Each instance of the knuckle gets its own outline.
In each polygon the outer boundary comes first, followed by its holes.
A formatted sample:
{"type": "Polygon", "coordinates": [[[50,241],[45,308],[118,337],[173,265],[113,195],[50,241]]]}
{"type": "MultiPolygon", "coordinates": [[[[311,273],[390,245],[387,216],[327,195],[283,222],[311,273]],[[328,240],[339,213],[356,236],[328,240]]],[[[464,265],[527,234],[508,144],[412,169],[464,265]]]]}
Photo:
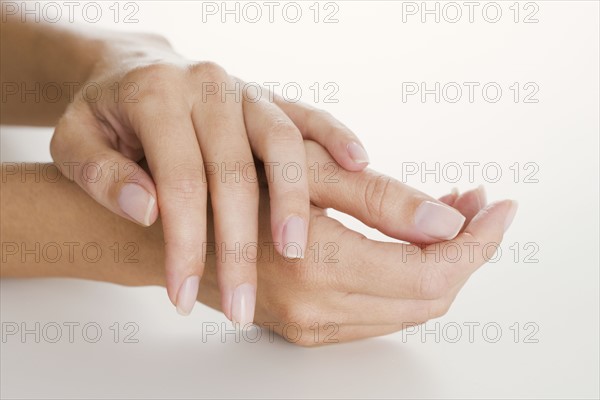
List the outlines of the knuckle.
{"type": "Polygon", "coordinates": [[[194,75],[200,77],[202,80],[218,82],[222,82],[225,81],[228,75],[226,71],[223,67],[216,63],[211,61],[204,61],[202,62],[196,63],[188,67],[189,72],[194,75]]]}
{"type": "Polygon", "coordinates": [[[103,199],[108,197],[112,198],[116,198],[117,194],[118,185],[111,185],[111,178],[115,178],[114,173],[111,173],[111,167],[117,162],[112,159],[110,154],[100,152],[84,160],[79,164],[74,172],[74,180],[88,193],[94,198],[103,199]],[[108,193],[112,191],[114,193],[108,193]]]}
{"type": "Polygon", "coordinates": [[[145,83],[149,85],[143,89],[150,89],[154,87],[162,87],[164,83],[165,83],[172,79],[181,75],[181,68],[175,65],[166,63],[154,63],[152,64],[135,67],[126,74],[126,78],[134,82],[145,83]]]}
{"type": "MultiPolygon", "coordinates": [[[[57,128],[54,132],[51,138],[50,145],[50,151],[52,158],[56,160],[57,157],[62,154],[63,150],[63,135],[61,134],[61,130],[57,128]]],[[[60,125],[60,120],[59,123],[60,125]]]]}
{"type": "Polygon", "coordinates": [[[303,303],[297,302],[290,303],[287,303],[278,307],[276,314],[279,320],[285,326],[289,326],[293,325],[305,332],[310,326],[311,326],[318,322],[318,314],[309,307],[303,303]]]}
{"type": "Polygon", "coordinates": [[[185,164],[179,164],[169,170],[169,173],[165,180],[169,183],[165,185],[170,194],[181,200],[192,200],[204,195],[207,190],[207,184],[201,167],[185,164]]]}
{"type": "Polygon", "coordinates": [[[142,103],[146,104],[155,102],[157,106],[163,107],[166,100],[170,99],[179,91],[175,89],[181,81],[182,74],[181,68],[175,65],[164,63],[156,63],[148,65],[140,66],[129,71],[124,78],[124,85],[135,85],[137,102],[127,102],[123,104],[128,107],[137,107],[138,104],[142,103]]]}
{"type": "MultiPolygon", "coordinates": [[[[68,106],[64,113],[57,122],[50,142],[50,151],[53,158],[56,158],[57,156],[66,155],[70,146],[74,141],[68,140],[68,134],[72,121],[77,121],[77,115],[81,115],[83,110],[80,109],[81,105],[74,103],[68,106]]],[[[71,159],[66,161],[72,161],[71,159]]]]}
{"type": "Polygon", "coordinates": [[[417,296],[422,299],[434,300],[443,297],[449,290],[447,280],[442,275],[439,269],[427,267],[422,270],[417,280],[417,296]]]}
{"type": "Polygon", "coordinates": [[[297,127],[290,121],[283,118],[273,118],[270,122],[265,139],[269,142],[277,144],[289,145],[292,142],[302,142],[302,135],[297,127]]]}
{"type": "Polygon", "coordinates": [[[385,212],[386,214],[387,206],[388,192],[392,183],[392,179],[385,176],[377,176],[368,179],[364,192],[364,202],[366,206],[366,209],[372,221],[376,222],[380,221],[386,217],[385,212]]]}

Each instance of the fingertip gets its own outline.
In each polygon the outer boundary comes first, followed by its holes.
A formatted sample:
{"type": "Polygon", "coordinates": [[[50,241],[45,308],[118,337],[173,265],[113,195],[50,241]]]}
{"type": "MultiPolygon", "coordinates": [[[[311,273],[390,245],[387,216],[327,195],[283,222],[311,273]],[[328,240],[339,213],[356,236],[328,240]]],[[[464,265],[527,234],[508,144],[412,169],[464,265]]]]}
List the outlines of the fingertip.
{"type": "Polygon", "coordinates": [[[478,212],[469,225],[466,230],[471,232],[480,228],[481,225],[503,227],[502,231],[508,228],[516,212],[516,202],[512,200],[500,200],[489,204],[478,212]]]}
{"type": "Polygon", "coordinates": [[[304,258],[307,244],[307,231],[308,233],[307,224],[304,218],[298,215],[291,215],[286,221],[282,229],[281,240],[282,245],[281,252],[282,256],[288,259],[300,259],[304,258]]]}
{"type": "Polygon", "coordinates": [[[186,278],[179,289],[177,296],[176,307],[177,312],[182,316],[186,316],[190,314],[197,300],[198,291],[199,291],[200,276],[196,275],[193,275],[186,278]]]}
{"type": "Polygon", "coordinates": [[[464,225],[466,217],[454,208],[443,203],[427,200],[424,201],[416,208],[414,216],[414,224],[418,231],[436,240],[450,240],[456,237],[464,225]]]}
{"type": "Polygon", "coordinates": [[[480,208],[486,207],[487,203],[487,194],[484,185],[480,185],[476,188],[476,192],[478,197],[480,208]]]}
{"type": "Polygon", "coordinates": [[[450,206],[453,206],[454,202],[458,199],[459,193],[458,189],[455,187],[451,189],[451,193],[445,195],[439,198],[438,200],[450,206]]]}
{"type": "Polygon", "coordinates": [[[506,232],[511,225],[518,209],[518,202],[515,200],[508,200],[511,202],[511,206],[505,218],[504,225],[504,231],[506,232]]]}
{"type": "Polygon", "coordinates": [[[146,226],[150,226],[154,224],[158,218],[159,210],[158,212],[158,207],[155,196],[150,195],[150,199],[148,205],[147,211],[145,217],[145,224],[146,226]]]}
{"type": "Polygon", "coordinates": [[[156,202],[156,198],[143,187],[141,185],[133,183],[126,183],[121,188],[118,195],[117,202],[122,212],[124,213],[136,222],[144,226],[149,226],[156,220],[158,212],[156,202]]]}
{"type": "MultiPolygon", "coordinates": [[[[346,145],[346,151],[349,161],[346,165],[342,164],[347,169],[351,171],[362,171],[368,166],[370,162],[369,157],[366,151],[363,146],[356,142],[351,142],[346,145]]],[[[336,160],[339,162],[341,160],[336,160]]]]}
{"type": "Polygon", "coordinates": [[[476,188],[465,192],[458,197],[452,205],[455,208],[466,217],[466,221],[463,230],[470,222],[486,205],[487,201],[484,189],[480,186],[476,188]]]}
{"type": "Polygon", "coordinates": [[[253,323],[256,303],[256,285],[249,283],[244,283],[237,286],[232,295],[231,302],[231,310],[228,317],[237,327],[246,328],[253,323]]]}

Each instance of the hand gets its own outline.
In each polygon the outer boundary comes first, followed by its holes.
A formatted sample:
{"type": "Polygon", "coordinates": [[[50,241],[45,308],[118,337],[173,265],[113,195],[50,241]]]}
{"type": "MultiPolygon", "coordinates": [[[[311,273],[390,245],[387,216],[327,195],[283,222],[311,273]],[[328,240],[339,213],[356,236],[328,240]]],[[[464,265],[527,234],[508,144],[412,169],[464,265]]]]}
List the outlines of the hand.
{"type": "MultiPolygon", "coordinates": [[[[504,201],[485,206],[485,197],[480,188],[458,196],[455,192],[440,199],[462,212],[466,223],[463,232],[452,241],[423,246],[376,242],[348,229],[325,215],[324,208],[331,205],[395,237],[418,243],[423,234],[420,222],[440,214],[424,212],[431,209],[428,203],[441,203],[405,185],[372,171],[353,173],[339,170],[332,182],[311,179],[312,218],[309,236],[311,246],[304,260],[294,263],[266,250],[258,259],[258,306],[255,321],[260,324],[268,323],[289,340],[294,340],[281,330],[286,322],[298,323],[305,335],[296,343],[307,345],[325,343],[332,328],[339,329],[334,338],[340,341],[385,334],[439,315],[446,311],[457,292],[467,279],[491,254],[482,252],[489,242],[499,243],[516,210],[516,203],[504,201]],[[465,257],[455,260],[443,260],[441,250],[450,250],[460,248],[463,255],[474,254],[474,258],[465,257]],[[314,341],[313,330],[315,321],[322,328],[321,341],[314,341]]],[[[0,271],[2,277],[32,277],[59,276],[106,281],[126,285],[166,285],[161,262],[164,258],[163,236],[160,223],[148,229],[129,223],[93,202],[79,187],[65,181],[25,180],[18,166],[3,166],[2,208],[4,217],[0,221],[0,229],[6,245],[0,271]],[[42,258],[34,262],[20,253],[19,249],[31,249],[42,244],[74,243],[94,243],[106,255],[92,261],[80,251],[74,252],[74,257],[42,258]],[[115,258],[115,243],[129,251],[115,258]]],[[[215,254],[208,252],[206,269],[198,299],[216,309],[222,309],[215,254]]],[[[320,165],[328,175],[332,160],[321,147],[312,142],[305,142],[309,162],[320,165]]],[[[260,244],[268,249],[270,240],[269,201],[262,197],[259,222],[260,244]]],[[[214,244],[211,213],[208,214],[210,242],[214,244]]],[[[439,206],[451,213],[457,212],[447,207],[439,206]]],[[[34,170],[31,165],[23,171],[34,170]]]]}
{"type": "MultiPolygon", "coordinates": [[[[291,261],[269,252],[265,244],[271,236],[267,228],[268,204],[261,203],[260,243],[264,246],[258,262],[258,292],[255,322],[276,332],[294,343],[307,346],[388,334],[443,315],[471,274],[492,257],[496,247],[515,215],[517,203],[506,200],[487,205],[483,189],[479,188],[460,195],[453,193],[440,199],[462,212],[465,222],[462,232],[454,240],[424,245],[422,231],[415,222],[422,219],[423,203],[440,203],[401,183],[369,170],[354,174],[341,171],[337,174],[338,182],[311,182],[311,218],[309,234],[309,250],[304,260],[291,261]],[[339,209],[392,236],[416,244],[386,243],[370,240],[326,216],[326,207],[339,209]],[[452,249],[459,249],[462,256],[455,258],[452,249]],[[295,325],[289,332],[283,327],[295,325]],[[319,335],[314,333],[318,325],[319,335]]],[[[218,309],[214,275],[209,271],[199,300],[218,309]]],[[[319,145],[306,141],[309,162],[326,166],[333,161],[319,145]]],[[[329,171],[323,170],[321,176],[329,171]]]]}
{"type": "MultiPolygon", "coordinates": [[[[86,96],[77,96],[58,123],[51,144],[51,153],[59,169],[101,204],[116,214],[145,226],[152,225],[160,213],[163,225],[166,251],[166,287],[171,300],[181,314],[189,314],[197,296],[199,280],[204,270],[207,198],[209,191],[214,215],[216,241],[226,250],[257,241],[258,226],[257,216],[259,199],[253,153],[268,166],[272,235],[277,251],[289,258],[302,258],[305,251],[309,216],[308,170],[302,137],[321,142],[343,168],[354,171],[361,171],[368,162],[367,155],[354,134],[330,115],[301,104],[287,104],[279,98],[272,103],[264,93],[258,101],[242,103],[240,81],[212,62],[191,62],[178,56],[163,39],[149,36],[141,36],[105,46],[102,59],[95,63],[86,87],[97,87],[102,96],[96,101],[86,101],[86,96]],[[136,166],[143,157],[147,159],[152,177],[136,166]],[[286,179],[279,168],[292,165],[294,179],[286,179]]],[[[253,261],[238,263],[219,256],[218,277],[224,313],[232,320],[243,323],[252,322],[256,287],[256,267],[253,261]]]]}

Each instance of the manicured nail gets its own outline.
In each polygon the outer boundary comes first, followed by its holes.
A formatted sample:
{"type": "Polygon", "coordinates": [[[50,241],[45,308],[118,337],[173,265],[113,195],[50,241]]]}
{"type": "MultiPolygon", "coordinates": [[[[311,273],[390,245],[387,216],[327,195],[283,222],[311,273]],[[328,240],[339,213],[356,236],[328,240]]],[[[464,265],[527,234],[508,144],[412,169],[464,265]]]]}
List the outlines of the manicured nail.
{"type": "Polygon", "coordinates": [[[430,201],[424,201],[417,209],[415,215],[415,226],[423,233],[436,239],[448,240],[454,238],[462,228],[465,218],[460,212],[448,206],[430,201]]]}
{"type": "Polygon", "coordinates": [[[518,202],[512,199],[511,204],[512,202],[511,208],[506,217],[504,225],[504,231],[506,232],[512,223],[516,214],[518,207],[518,202]]]}
{"type": "Polygon", "coordinates": [[[369,163],[369,158],[367,153],[363,147],[357,143],[353,142],[347,145],[347,150],[349,154],[351,159],[356,163],[369,163]]]}
{"type": "Polygon", "coordinates": [[[487,204],[487,197],[485,189],[483,185],[481,185],[477,187],[477,195],[479,203],[479,207],[480,209],[484,208],[487,204]]]}
{"type": "Polygon", "coordinates": [[[139,223],[146,226],[150,226],[150,217],[156,203],[155,199],[152,195],[139,185],[129,183],[122,187],[118,197],[118,203],[122,211],[124,212],[139,223]]]}
{"type": "Polygon", "coordinates": [[[295,259],[304,257],[304,250],[306,246],[307,235],[306,230],[306,225],[303,219],[298,216],[291,216],[287,221],[283,229],[282,235],[283,247],[283,256],[287,258],[291,258],[295,259]]]}
{"type": "Polygon", "coordinates": [[[177,312],[181,315],[186,316],[190,314],[196,302],[199,288],[200,276],[194,275],[190,276],[184,281],[179,290],[177,298],[177,306],[176,304],[177,312]]]}
{"type": "Polygon", "coordinates": [[[231,312],[232,322],[243,328],[247,327],[247,325],[252,323],[254,319],[256,296],[256,287],[249,283],[245,283],[238,286],[233,293],[231,305],[231,312]]]}

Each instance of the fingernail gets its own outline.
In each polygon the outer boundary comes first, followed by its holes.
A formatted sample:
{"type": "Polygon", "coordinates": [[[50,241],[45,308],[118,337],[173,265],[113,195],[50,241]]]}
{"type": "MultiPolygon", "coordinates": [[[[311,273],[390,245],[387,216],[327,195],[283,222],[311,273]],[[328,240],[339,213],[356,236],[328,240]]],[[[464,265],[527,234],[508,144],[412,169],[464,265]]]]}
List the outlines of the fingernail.
{"type": "Polygon", "coordinates": [[[351,143],[347,145],[347,150],[349,154],[351,159],[356,163],[369,163],[369,158],[367,153],[362,146],[355,142],[351,142],[351,143]]]}
{"type": "Polygon", "coordinates": [[[291,216],[287,221],[282,232],[283,250],[283,256],[287,258],[291,258],[295,259],[304,257],[304,251],[306,244],[306,225],[303,219],[298,216],[291,216]]]}
{"type": "Polygon", "coordinates": [[[238,286],[235,290],[232,297],[231,314],[233,324],[238,324],[243,328],[252,323],[254,319],[256,296],[256,287],[249,283],[245,283],[238,286]]]}
{"type": "Polygon", "coordinates": [[[466,218],[456,210],[448,206],[430,201],[424,201],[417,209],[415,215],[415,226],[423,233],[434,238],[448,240],[455,237],[462,227],[466,218]]]}
{"type": "Polygon", "coordinates": [[[483,185],[481,185],[477,187],[477,195],[479,203],[479,207],[480,209],[486,206],[487,204],[487,197],[485,189],[483,185]]]}
{"type": "Polygon", "coordinates": [[[150,216],[156,203],[155,199],[152,195],[139,185],[129,183],[131,184],[126,184],[122,187],[118,197],[118,203],[122,211],[141,224],[148,226],[150,225],[150,216]]]}
{"type": "Polygon", "coordinates": [[[196,275],[188,277],[181,286],[178,293],[176,306],[177,312],[181,315],[186,316],[190,314],[196,302],[199,288],[200,277],[196,275]]]}
{"type": "Polygon", "coordinates": [[[518,202],[512,199],[511,204],[512,202],[511,208],[506,217],[504,225],[504,231],[506,232],[512,223],[516,214],[518,207],[518,202]]]}

